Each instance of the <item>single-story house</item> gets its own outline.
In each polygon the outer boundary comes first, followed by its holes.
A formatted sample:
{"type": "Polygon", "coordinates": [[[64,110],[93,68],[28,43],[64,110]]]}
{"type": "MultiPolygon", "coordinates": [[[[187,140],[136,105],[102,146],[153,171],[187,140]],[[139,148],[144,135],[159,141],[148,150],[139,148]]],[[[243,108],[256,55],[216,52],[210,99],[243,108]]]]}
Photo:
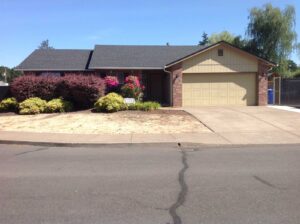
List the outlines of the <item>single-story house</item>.
{"type": "Polygon", "coordinates": [[[83,74],[91,74],[98,75],[102,77],[106,75],[116,75],[122,84],[125,76],[133,74],[139,75],[145,87],[144,96],[146,100],[153,100],[158,101],[164,104],[178,107],[183,106],[228,105],[267,105],[267,99],[268,71],[276,64],[240,49],[226,42],[222,41],[209,46],[141,46],[107,45],[96,45],[93,50],[68,50],[56,49],[36,50],[25,59],[16,69],[23,72],[26,75],[30,74],[39,75],[63,75],[72,73],[83,74]]]}

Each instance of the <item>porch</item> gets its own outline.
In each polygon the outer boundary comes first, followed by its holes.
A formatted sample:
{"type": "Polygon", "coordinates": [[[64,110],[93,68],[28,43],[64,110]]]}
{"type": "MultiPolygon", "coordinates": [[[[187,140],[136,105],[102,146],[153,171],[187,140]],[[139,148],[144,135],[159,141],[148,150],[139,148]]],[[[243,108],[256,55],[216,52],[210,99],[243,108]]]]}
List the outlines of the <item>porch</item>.
{"type": "Polygon", "coordinates": [[[133,70],[135,71],[129,70],[111,70],[109,71],[98,71],[100,76],[104,78],[104,77],[108,75],[117,76],[119,81],[121,85],[124,84],[125,78],[130,75],[134,75],[140,77],[141,84],[145,86],[143,99],[146,101],[154,101],[158,102],[164,106],[168,106],[172,104],[170,98],[171,98],[170,81],[170,75],[162,70],[133,70]]]}

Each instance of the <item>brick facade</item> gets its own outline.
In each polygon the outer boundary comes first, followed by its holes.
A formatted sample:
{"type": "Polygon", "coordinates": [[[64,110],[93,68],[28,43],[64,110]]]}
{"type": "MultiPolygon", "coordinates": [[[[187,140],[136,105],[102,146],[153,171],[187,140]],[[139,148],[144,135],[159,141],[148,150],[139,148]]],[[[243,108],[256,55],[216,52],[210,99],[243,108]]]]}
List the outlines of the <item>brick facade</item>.
{"type": "Polygon", "coordinates": [[[268,91],[268,77],[267,75],[270,68],[269,66],[261,61],[259,61],[258,64],[257,83],[257,102],[258,106],[263,106],[267,105],[268,101],[267,95],[268,91]]]}
{"type": "Polygon", "coordinates": [[[175,65],[172,67],[170,69],[172,80],[172,96],[173,106],[176,107],[181,107],[182,105],[182,73],[183,69],[182,68],[182,64],[177,64],[179,65],[175,65]]]}

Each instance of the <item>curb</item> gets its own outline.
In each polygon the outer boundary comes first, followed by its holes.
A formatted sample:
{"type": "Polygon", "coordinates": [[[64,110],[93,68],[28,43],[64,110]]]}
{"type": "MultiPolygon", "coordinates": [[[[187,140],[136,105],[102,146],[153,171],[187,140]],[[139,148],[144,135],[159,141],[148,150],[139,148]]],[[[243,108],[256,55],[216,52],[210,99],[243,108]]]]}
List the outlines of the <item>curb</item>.
{"type": "Polygon", "coordinates": [[[161,145],[179,147],[187,148],[191,148],[203,146],[210,148],[211,147],[225,147],[232,146],[234,145],[222,144],[206,144],[202,143],[184,142],[156,142],[134,143],[68,143],[46,142],[40,142],[26,141],[4,140],[0,140],[0,146],[4,144],[9,145],[21,145],[34,146],[55,147],[69,147],[78,148],[87,147],[92,148],[104,146],[123,146],[144,145],[142,146],[149,145],[161,145]]]}
{"type": "Polygon", "coordinates": [[[194,148],[201,147],[212,148],[219,147],[226,148],[237,149],[241,147],[264,146],[268,146],[273,145],[273,146],[288,145],[293,145],[298,146],[299,144],[298,143],[280,144],[206,144],[202,143],[184,142],[159,142],[137,143],[66,143],[44,142],[36,142],[24,141],[4,140],[0,140],[0,146],[5,144],[6,145],[23,145],[32,146],[55,147],[62,147],[83,148],[83,147],[94,148],[104,146],[134,146],[139,145],[143,146],[148,145],[159,145],[172,146],[177,148],[180,147],[186,150],[196,151],[200,151],[199,150],[194,148]]]}
{"type": "Polygon", "coordinates": [[[57,147],[95,147],[99,146],[116,145],[130,145],[133,143],[66,143],[48,142],[39,142],[23,141],[5,140],[0,140],[0,144],[15,145],[23,145],[38,146],[57,147]]]}
{"type": "MultiPolygon", "coordinates": [[[[123,145],[121,146],[141,145],[152,145],[161,144],[168,145],[177,146],[180,144],[185,144],[185,143],[171,142],[159,142],[139,143],[67,143],[47,142],[40,142],[24,141],[4,140],[0,140],[0,146],[1,144],[12,145],[22,145],[37,146],[56,147],[78,147],[76,148],[84,147],[90,147],[109,146],[118,146],[123,145]]],[[[205,145],[200,143],[196,145],[205,145]]],[[[193,143],[186,143],[187,144],[195,144],[193,143]]]]}

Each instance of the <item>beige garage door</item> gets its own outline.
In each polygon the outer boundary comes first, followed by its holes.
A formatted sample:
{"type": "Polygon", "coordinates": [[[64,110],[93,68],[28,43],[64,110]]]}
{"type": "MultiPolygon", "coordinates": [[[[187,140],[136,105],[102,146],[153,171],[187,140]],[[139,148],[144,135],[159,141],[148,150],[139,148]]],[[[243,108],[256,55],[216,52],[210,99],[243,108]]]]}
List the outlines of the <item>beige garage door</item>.
{"type": "Polygon", "coordinates": [[[189,106],[222,105],[256,105],[256,77],[254,73],[247,74],[243,73],[238,74],[183,74],[183,106],[189,106]]]}

